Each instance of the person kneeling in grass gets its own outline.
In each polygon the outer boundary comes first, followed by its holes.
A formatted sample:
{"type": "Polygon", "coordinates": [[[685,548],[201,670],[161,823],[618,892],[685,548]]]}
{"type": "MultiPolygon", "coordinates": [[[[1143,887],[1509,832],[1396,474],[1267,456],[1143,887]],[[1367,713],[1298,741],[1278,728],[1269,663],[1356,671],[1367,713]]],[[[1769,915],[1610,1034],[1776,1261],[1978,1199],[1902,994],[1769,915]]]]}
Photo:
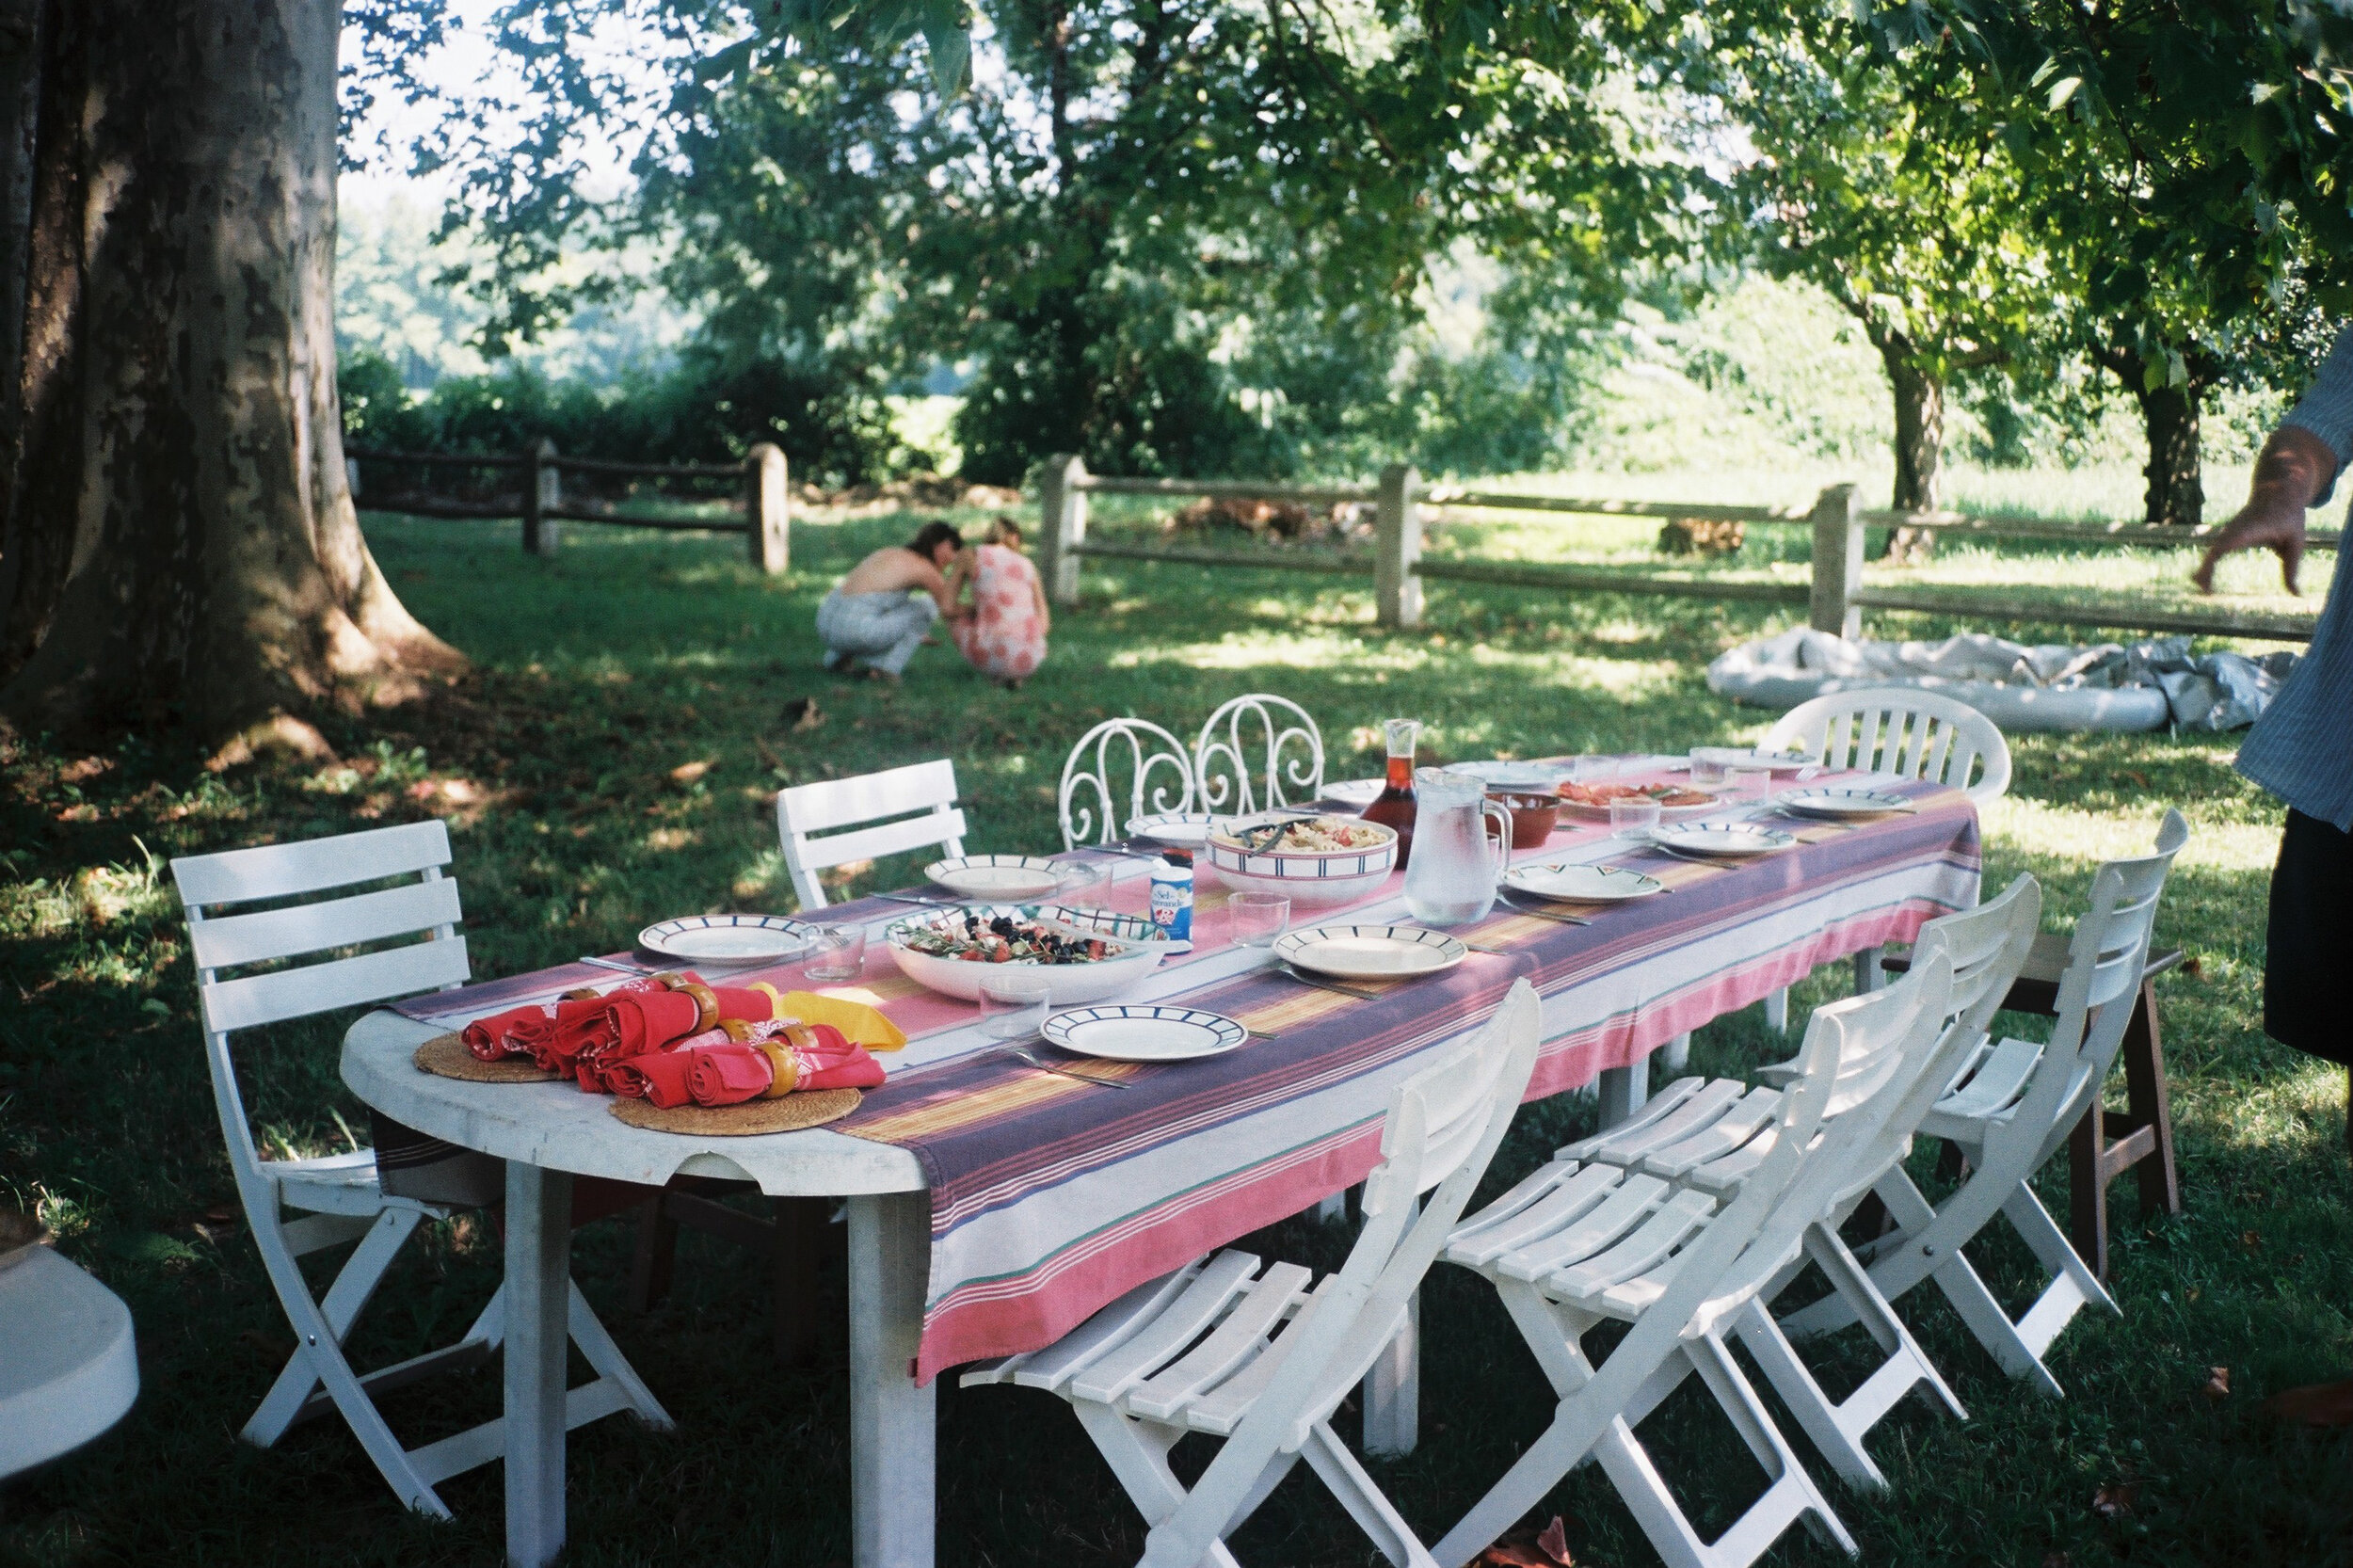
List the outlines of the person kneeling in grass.
{"type": "Polygon", "coordinates": [[[951,632],[959,650],[983,675],[1014,690],[1037,669],[1046,656],[1050,613],[1037,570],[1021,552],[1022,531],[1014,519],[1000,517],[992,527],[989,542],[965,550],[948,574],[952,596],[970,585],[968,614],[953,622],[951,632]]]}
{"type": "Polygon", "coordinates": [[[827,594],[818,609],[816,623],[826,670],[844,670],[854,659],[866,663],[869,676],[896,682],[936,618],[961,615],[944,573],[965,547],[960,531],[943,520],[926,523],[907,545],[882,548],[870,553],[827,594]]]}

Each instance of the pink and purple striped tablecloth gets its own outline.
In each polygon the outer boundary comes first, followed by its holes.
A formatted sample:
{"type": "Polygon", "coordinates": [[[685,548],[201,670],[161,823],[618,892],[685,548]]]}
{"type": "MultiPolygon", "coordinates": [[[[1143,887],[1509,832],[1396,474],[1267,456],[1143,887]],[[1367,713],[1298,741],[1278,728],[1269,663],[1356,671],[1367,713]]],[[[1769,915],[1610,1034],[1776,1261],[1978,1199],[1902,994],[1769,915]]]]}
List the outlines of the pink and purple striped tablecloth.
{"type": "MultiPolygon", "coordinates": [[[[1222,1012],[1265,1035],[1225,1056],[1176,1064],[1084,1064],[1128,1086],[1112,1090],[1033,1070],[976,1037],[973,1007],[921,991],[874,958],[861,985],[833,989],[876,1002],[921,1047],[957,1031],[966,1048],[909,1052],[835,1131],[909,1148],[929,1177],[933,1243],[919,1380],[967,1361],[1045,1345],[1131,1287],[1362,1180],[1378,1159],[1379,1121],[1392,1087],[1437,1048],[1481,1024],[1516,978],[1530,978],[1544,998],[1545,1046],[1528,1097],[1561,1094],[1639,1060],[1673,1037],[1803,978],[1815,966],[1883,942],[1908,940],[1924,920],[1977,902],[1979,858],[1977,815],[1964,794],[1938,785],[1901,786],[1918,809],[1861,825],[1801,828],[1795,851],[1722,868],[1621,848],[1606,857],[1668,882],[1668,894],[1591,910],[1592,925],[1562,924],[1503,907],[1457,934],[1484,949],[1447,974],[1382,985],[1372,1000],[1313,988],[1223,949],[1211,896],[1195,952],[1162,968],[1148,999],[1222,1012]]],[[[433,1022],[456,1021],[611,976],[586,966],[568,966],[405,1003],[401,1011],[433,1022]]],[[[1364,904],[1325,914],[1295,907],[1293,925],[1337,917],[1402,920],[1398,878],[1364,904]]],[[[1601,829],[1570,828],[1516,859],[1601,857],[1601,829]]],[[[906,910],[871,899],[827,911],[828,920],[878,920],[906,910]]],[[[746,976],[802,985],[796,965],[746,976]]]]}

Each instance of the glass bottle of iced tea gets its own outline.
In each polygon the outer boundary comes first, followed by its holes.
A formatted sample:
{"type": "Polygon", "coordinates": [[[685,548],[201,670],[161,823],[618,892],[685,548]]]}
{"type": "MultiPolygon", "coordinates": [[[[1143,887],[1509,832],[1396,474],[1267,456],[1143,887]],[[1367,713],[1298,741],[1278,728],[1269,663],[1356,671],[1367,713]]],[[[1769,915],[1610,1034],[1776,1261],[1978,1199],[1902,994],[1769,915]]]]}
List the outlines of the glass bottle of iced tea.
{"type": "Polygon", "coordinates": [[[1412,843],[1417,806],[1413,778],[1419,722],[1409,719],[1391,719],[1385,722],[1387,753],[1385,787],[1379,795],[1362,809],[1362,818],[1393,828],[1399,836],[1398,866],[1401,869],[1406,865],[1412,843]]]}

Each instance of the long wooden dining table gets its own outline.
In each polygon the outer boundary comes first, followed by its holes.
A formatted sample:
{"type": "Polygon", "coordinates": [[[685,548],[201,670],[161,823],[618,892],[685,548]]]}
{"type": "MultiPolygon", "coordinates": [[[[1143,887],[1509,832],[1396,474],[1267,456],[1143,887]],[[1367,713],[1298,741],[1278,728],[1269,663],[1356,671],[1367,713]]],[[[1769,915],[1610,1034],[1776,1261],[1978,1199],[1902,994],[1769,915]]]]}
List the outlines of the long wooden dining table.
{"type": "MultiPolygon", "coordinates": [[[[563,1083],[482,1084],[432,1076],[414,1064],[417,1047],[475,1016],[620,977],[585,963],[481,984],[369,1013],[346,1033],[341,1071],[355,1095],[394,1121],[506,1161],[505,1506],[509,1561],[537,1568],[563,1546],[568,1210],[572,1178],[585,1175],[658,1187],[680,1176],[744,1179],[769,1195],[843,1198],[848,1226],[853,1560],[857,1568],[928,1568],[934,1559],[936,1377],[950,1367],[1045,1345],[1130,1288],[1360,1182],[1377,1160],[1381,1114],[1393,1085],[1482,1022],[1513,980],[1529,977],[1542,994],[1545,1044],[1529,1099],[1577,1090],[1613,1074],[1630,1106],[1652,1052],[1671,1039],[1803,978],[1817,965],[1912,936],[1925,920],[1977,902],[1979,860],[1977,817],[1965,795],[1935,784],[1879,782],[1908,797],[1912,809],[1865,824],[1798,824],[1790,851],[1735,864],[1695,863],[1575,824],[1514,859],[1584,859],[1638,868],[1667,885],[1659,896],[1575,910],[1501,902],[1486,919],[1449,930],[1475,949],[1450,972],[1342,993],[1302,981],[1260,949],[1226,945],[1215,891],[1203,894],[1193,952],[1172,956],[1120,1001],[1176,1002],[1234,1016],[1256,1033],[1245,1048],[1203,1062],[1086,1064],[1126,1085],[1116,1091],[1034,1068],[981,1032],[973,1006],[922,991],[876,952],[858,982],[815,985],[793,965],[729,974],[872,1002],[910,1037],[858,1109],[832,1126],[752,1137],[688,1136],[625,1126],[609,1112],[615,1101],[563,1083]]],[[[1393,1450],[1413,1440],[1410,1327],[1368,1388],[1368,1434],[1393,1450]]],[[[1365,901],[1335,909],[1295,904],[1291,925],[1405,921],[1400,875],[1365,901]]],[[[872,897],[827,909],[824,920],[882,928],[915,912],[903,898],[872,897]]],[[[1141,898],[1144,860],[1115,855],[1114,897],[1141,898]]]]}

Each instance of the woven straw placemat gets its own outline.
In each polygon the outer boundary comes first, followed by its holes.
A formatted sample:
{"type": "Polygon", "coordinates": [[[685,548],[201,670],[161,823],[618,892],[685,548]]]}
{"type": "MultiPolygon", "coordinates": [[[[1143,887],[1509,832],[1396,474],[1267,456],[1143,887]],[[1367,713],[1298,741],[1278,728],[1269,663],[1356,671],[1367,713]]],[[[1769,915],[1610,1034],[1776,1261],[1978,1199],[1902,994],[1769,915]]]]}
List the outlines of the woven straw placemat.
{"type": "Polygon", "coordinates": [[[685,1106],[663,1109],[638,1098],[616,1098],[610,1113],[631,1127],[697,1136],[744,1136],[799,1130],[846,1117],[862,1100],[862,1093],[855,1087],[793,1093],[775,1099],[760,1099],[722,1107],[685,1106]]]}
{"type": "Polygon", "coordinates": [[[459,1033],[446,1033],[428,1040],[417,1048],[413,1057],[414,1065],[426,1073],[462,1081],[484,1083],[534,1083],[558,1080],[565,1075],[540,1068],[528,1057],[509,1057],[492,1062],[483,1061],[467,1048],[459,1033]]]}

